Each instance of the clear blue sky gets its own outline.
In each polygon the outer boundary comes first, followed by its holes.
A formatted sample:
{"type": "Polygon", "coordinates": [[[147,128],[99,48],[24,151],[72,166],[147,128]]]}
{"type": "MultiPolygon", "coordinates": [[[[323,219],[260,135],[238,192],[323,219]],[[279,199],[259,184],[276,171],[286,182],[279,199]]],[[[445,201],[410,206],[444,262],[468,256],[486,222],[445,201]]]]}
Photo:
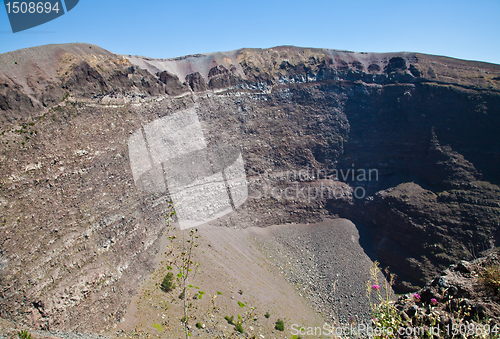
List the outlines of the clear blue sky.
{"type": "Polygon", "coordinates": [[[4,4],[0,3],[0,53],[27,47],[53,43],[84,42],[92,43],[119,54],[130,54],[161,58],[175,57],[189,54],[224,51],[247,47],[265,48],[281,45],[290,45],[348,50],[362,52],[389,52],[408,51],[442,55],[464,59],[485,61],[500,64],[500,0],[452,1],[433,0],[415,1],[398,0],[292,1],[255,0],[251,1],[219,1],[159,0],[141,1],[119,0],[80,0],[79,4],[71,11],[57,19],[26,31],[13,34],[9,24],[4,4]]]}

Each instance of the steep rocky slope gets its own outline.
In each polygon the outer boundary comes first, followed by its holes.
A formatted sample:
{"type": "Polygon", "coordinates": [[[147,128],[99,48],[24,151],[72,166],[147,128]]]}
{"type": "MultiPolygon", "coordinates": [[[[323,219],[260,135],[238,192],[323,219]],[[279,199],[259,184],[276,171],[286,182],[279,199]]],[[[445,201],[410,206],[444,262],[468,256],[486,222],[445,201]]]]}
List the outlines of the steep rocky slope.
{"type": "Polygon", "coordinates": [[[0,315],[41,327],[98,330],[111,327],[120,320],[138,284],[153,268],[153,260],[164,225],[163,211],[169,196],[144,194],[135,187],[129,161],[128,138],[143,125],[174,112],[193,107],[201,121],[208,144],[228,144],[241,149],[250,192],[249,198],[237,212],[219,220],[219,224],[241,227],[313,222],[337,215],[369,228],[359,239],[366,252],[398,274],[397,287],[401,292],[415,289],[445,266],[498,245],[500,220],[500,134],[500,66],[413,53],[380,54],[288,47],[242,50],[162,60],[133,56],[118,56],[90,44],[48,45],[0,55],[0,159],[1,163],[0,230],[0,315]]]}
{"type": "Polygon", "coordinates": [[[157,95],[164,92],[157,79],[148,73],[133,66],[123,57],[118,56],[95,45],[78,44],[53,45],[21,50],[0,55],[0,108],[2,112],[2,120],[13,121],[28,118],[43,109],[58,103],[69,93],[84,97],[89,97],[110,92],[117,93],[127,93],[133,96],[157,95]]]}

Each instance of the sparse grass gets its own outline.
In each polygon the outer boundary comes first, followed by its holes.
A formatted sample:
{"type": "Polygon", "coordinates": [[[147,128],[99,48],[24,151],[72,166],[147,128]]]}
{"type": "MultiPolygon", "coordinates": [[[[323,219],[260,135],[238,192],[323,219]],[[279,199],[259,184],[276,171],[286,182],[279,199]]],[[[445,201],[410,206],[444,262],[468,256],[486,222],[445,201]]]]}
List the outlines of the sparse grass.
{"type": "Polygon", "coordinates": [[[284,321],[280,319],[278,319],[275,324],[275,329],[280,331],[284,331],[284,321]]]}
{"type": "Polygon", "coordinates": [[[229,323],[227,324],[234,325],[235,325],[234,321],[234,317],[232,316],[225,316],[224,319],[229,323]]]}
{"type": "Polygon", "coordinates": [[[30,335],[26,330],[22,330],[24,331],[18,332],[18,337],[21,339],[32,339],[31,333],[30,335]]]}
{"type": "Polygon", "coordinates": [[[176,286],[174,282],[174,275],[172,272],[168,272],[164,278],[161,284],[161,290],[168,293],[169,292],[171,292],[176,286]]]}
{"type": "Polygon", "coordinates": [[[157,330],[161,332],[162,330],[163,332],[163,329],[161,325],[159,324],[154,323],[152,326],[157,329],[157,330]]]}
{"type": "Polygon", "coordinates": [[[242,324],[238,322],[235,326],[234,328],[236,332],[237,331],[241,333],[244,333],[244,330],[242,324]]]}
{"type": "MultiPolygon", "coordinates": [[[[397,329],[403,326],[403,321],[398,310],[391,299],[391,293],[394,280],[394,275],[388,273],[387,269],[384,271],[390,280],[384,279],[384,294],[382,294],[378,278],[382,272],[377,261],[375,261],[370,269],[370,279],[366,284],[366,291],[370,306],[371,312],[371,316],[373,320],[373,327],[378,328],[388,328],[397,329]]],[[[377,335],[375,338],[379,338],[377,335]]]]}
{"type": "Polygon", "coordinates": [[[484,282],[485,285],[492,289],[498,294],[500,294],[500,266],[498,265],[493,265],[485,267],[483,270],[479,270],[479,275],[480,279],[484,282]]]}
{"type": "MultiPolygon", "coordinates": [[[[456,298],[452,295],[445,297],[445,293],[440,301],[434,298],[429,301],[423,301],[418,293],[401,296],[397,302],[391,301],[390,289],[393,281],[393,276],[388,274],[387,269],[385,272],[389,279],[384,281],[383,292],[378,280],[381,270],[376,261],[370,270],[371,279],[367,282],[366,287],[371,309],[372,328],[391,328],[397,330],[403,328],[422,328],[426,333],[418,336],[420,338],[429,338],[433,337],[446,338],[457,338],[446,325],[452,323],[454,329],[476,328],[480,330],[485,329],[479,334],[475,332],[473,334],[467,333],[462,338],[499,338],[497,326],[490,319],[479,314],[474,309],[473,305],[465,298],[456,298]],[[411,314],[405,313],[406,320],[402,317],[403,311],[414,310],[411,314]],[[433,332],[437,329],[438,333],[433,332]]],[[[478,268],[479,278],[483,280],[484,284],[496,290],[499,294],[500,288],[500,267],[496,265],[491,265],[484,268],[478,268]]],[[[387,338],[400,338],[405,337],[394,333],[394,335],[372,336],[376,339],[387,338]]]]}

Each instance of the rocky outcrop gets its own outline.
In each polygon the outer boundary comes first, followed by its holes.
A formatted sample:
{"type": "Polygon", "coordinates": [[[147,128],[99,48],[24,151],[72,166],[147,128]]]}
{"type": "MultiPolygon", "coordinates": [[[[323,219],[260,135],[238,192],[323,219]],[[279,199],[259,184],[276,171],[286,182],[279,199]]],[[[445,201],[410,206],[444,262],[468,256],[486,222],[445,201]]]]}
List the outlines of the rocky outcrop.
{"type": "Polygon", "coordinates": [[[188,91],[188,89],[186,85],[181,83],[176,75],[171,74],[167,71],[163,71],[163,72],[157,74],[158,77],[160,81],[166,85],[166,93],[170,95],[175,96],[184,93],[184,92],[188,91]]]}
{"type": "Polygon", "coordinates": [[[116,94],[125,94],[134,88],[139,92],[151,96],[156,96],[172,90],[172,84],[167,84],[165,78],[160,77],[159,81],[148,73],[134,66],[113,68],[105,71],[101,66],[93,67],[86,62],[74,65],[61,76],[61,88],[70,94],[87,98],[93,98],[116,94]],[[161,82],[164,82],[167,86],[162,86],[161,82]]]}
{"type": "Polygon", "coordinates": [[[226,69],[223,65],[219,65],[214,67],[209,71],[208,76],[209,80],[208,87],[211,89],[219,89],[231,87],[237,85],[241,81],[234,74],[235,68],[233,65],[230,70],[226,69]]]}
{"type": "MultiPolygon", "coordinates": [[[[402,327],[421,328],[426,331],[433,331],[438,338],[454,338],[460,336],[468,338],[483,337],[494,337],[499,333],[498,324],[500,320],[500,313],[498,283],[499,264],[498,251],[472,261],[462,261],[449,267],[438,276],[429,281],[422,289],[413,294],[401,296],[395,304],[402,319],[402,327]]],[[[398,338],[406,337],[400,334],[398,338]]]]}
{"type": "Polygon", "coordinates": [[[0,90],[3,92],[0,95],[0,108],[2,111],[25,110],[29,110],[34,108],[34,105],[31,99],[20,90],[20,86],[4,83],[0,85],[0,90]]]}
{"type": "Polygon", "coordinates": [[[207,86],[205,81],[199,72],[195,72],[190,74],[186,76],[186,81],[190,87],[193,92],[201,92],[206,90],[207,86]]]}
{"type": "Polygon", "coordinates": [[[500,245],[499,240],[500,208],[498,200],[500,193],[498,186],[485,182],[472,181],[460,188],[447,191],[435,192],[425,189],[415,183],[405,183],[389,189],[381,191],[355,208],[347,206],[338,207],[334,210],[342,216],[345,212],[350,218],[372,226],[372,238],[375,254],[395,273],[405,278],[396,285],[398,291],[411,291],[434,276],[439,271],[463,258],[471,258],[478,253],[500,245]]]}
{"type": "Polygon", "coordinates": [[[25,49],[0,55],[0,108],[2,113],[0,117],[3,121],[13,121],[26,118],[48,107],[52,107],[58,104],[69,95],[85,98],[100,98],[106,95],[134,95],[157,96],[165,93],[166,88],[154,75],[133,65],[124,58],[113,54],[95,45],[83,44],[69,44],[65,45],[49,45],[31,49],[25,49]]]}

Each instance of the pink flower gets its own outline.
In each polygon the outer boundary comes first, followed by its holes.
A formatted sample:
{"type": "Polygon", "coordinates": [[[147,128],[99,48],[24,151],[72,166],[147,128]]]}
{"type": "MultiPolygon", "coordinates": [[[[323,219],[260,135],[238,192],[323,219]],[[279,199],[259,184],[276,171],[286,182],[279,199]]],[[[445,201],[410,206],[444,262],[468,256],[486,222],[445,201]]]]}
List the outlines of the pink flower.
{"type": "Polygon", "coordinates": [[[431,304],[433,305],[437,305],[438,302],[437,299],[433,298],[431,300],[431,304]]]}
{"type": "Polygon", "coordinates": [[[375,290],[377,290],[377,292],[380,288],[380,286],[376,284],[374,284],[373,286],[372,284],[372,289],[375,290]]]}
{"type": "Polygon", "coordinates": [[[421,298],[419,294],[417,293],[416,293],[412,296],[418,301],[420,301],[421,298]]]}

